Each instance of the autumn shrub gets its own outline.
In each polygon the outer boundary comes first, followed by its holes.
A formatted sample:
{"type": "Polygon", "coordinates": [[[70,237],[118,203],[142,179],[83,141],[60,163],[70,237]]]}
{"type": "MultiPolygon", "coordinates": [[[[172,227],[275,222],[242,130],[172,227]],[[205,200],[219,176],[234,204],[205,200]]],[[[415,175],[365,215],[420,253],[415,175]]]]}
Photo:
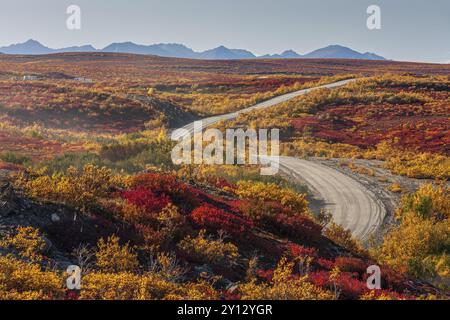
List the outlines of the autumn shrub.
{"type": "Polygon", "coordinates": [[[150,272],[140,275],[129,273],[92,273],[88,274],[83,277],[83,288],[80,294],[80,299],[87,300],[211,300],[215,300],[219,299],[219,294],[210,283],[201,280],[197,282],[188,282],[180,284],[168,281],[163,278],[160,275],[150,272]]]}
{"type": "Polygon", "coordinates": [[[180,213],[177,207],[172,204],[169,204],[158,213],[156,218],[159,224],[158,228],[165,242],[174,240],[178,238],[184,234],[186,230],[186,217],[180,213]]]}
{"type": "Polygon", "coordinates": [[[159,276],[167,281],[174,282],[179,282],[183,280],[188,270],[184,268],[179,264],[176,254],[173,252],[159,252],[155,255],[152,255],[150,260],[149,271],[159,276]]]}
{"type": "Polygon", "coordinates": [[[374,263],[370,263],[358,258],[348,257],[337,257],[335,261],[335,266],[339,268],[341,271],[345,272],[356,273],[361,276],[365,274],[368,267],[374,263]]]}
{"type": "Polygon", "coordinates": [[[82,171],[85,166],[89,165],[93,165],[97,167],[110,167],[110,165],[96,153],[92,152],[68,152],[61,155],[57,155],[50,159],[45,159],[33,165],[33,169],[38,172],[41,170],[45,169],[45,173],[49,175],[58,174],[62,174],[66,173],[69,168],[73,167],[77,169],[78,171],[82,171]]]}
{"type": "Polygon", "coordinates": [[[124,272],[115,272],[113,273],[89,273],[83,277],[83,287],[80,294],[80,299],[89,300],[143,300],[162,299],[168,294],[170,294],[178,288],[176,284],[166,281],[150,273],[142,275],[124,272]]]}
{"type": "Polygon", "coordinates": [[[436,186],[430,183],[428,183],[420,186],[418,190],[415,193],[404,196],[401,202],[400,208],[397,211],[397,215],[401,217],[404,213],[413,212],[422,217],[427,219],[434,218],[441,220],[450,218],[450,189],[444,185],[436,186]]]}
{"type": "Polygon", "coordinates": [[[272,223],[275,219],[277,215],[293,216],[297,214],[291,209],[282,205],[278,202],[274,201],[262,201],[251,199],[241,199],[241,200],[233,202],[234,207],[240,212],[253,221],[261,225],[268,224],[272,223]]]}
{"type": "MultiPolygon", "coordinates": [[[[241,181],[254,182],[260,182],[268,184],[275,184],[279,187],[287,189],[293,190],[299,193],[305,193],[306,189],[300,185],[289,181],[278,175],[268,176],[262,176],[260,173],[260,168],[257,166],[246,166],[224,165],[206,166],[208,165],[201,165],[199,166],[195,166],[195,172],[193,175],[197,181],[213,182],[213,184],[223,184],[222,187],[232,191],[236,188],[236,184],[241,181]]],[[[178,172],[179,176],[185,177],[190,175],[182,168],[178,172]]]]}
{"type": "MultiPolygon", "coordinates": [[[[319,242],[322,240],[321,233],[323,227],[313,221],[308,217],[300,215],[288,216],[282,214],[278,214],[274,219],[269,220],[272,224],[272,229],[275,233],[290,237],[299,241],[306,242],[319,242]]],[[[264,224],[270,229],[269,223],[264,224]]]]}
{"type": "Polygon", "coordinates": [[[260,182],[241,181],[237,183],[238,188],[234,191],[240,198],[255,199],[265,201],[275,201],[291,209],[296,213],[302,213],[306,214],[308,211],[308,204],[305,194],[299,194],[289,189],[280,188],[280,187],[274,184],[267,184],[260,182]]]}
{"type": "Polygon", "coordinates": [[[403,295],[392,291],[384,290],[372,290],[360,296],[360,300],[379,300],[383,301],[392,300],[414,300],[414,297],[406,295],[403,295]]]}
{"type": "Polygon", "coordinates": [[[133,177],[130,183],[130,188],[134,189],[141,188],[147,189],[157,195],[163,194],[169,197],[172,203],[176,205],[182,206],[192,210],[194,208],[200,203],[198,190],[185,183],[178,181],[175,176],[167,174],[151,173],[138,175],[133,177]]]}
{"type": "Polygon", "coordinates": [[[80,171],[73,167],[69,168],[65,174],[54,174],[50,176],[45,175],[45,170],[34,172],[28,175],[21,173],[18,177],[16,181],[19,187],[23,188],[29,196],[44,200],[64,203],[84,211],[94,207],[97,203],[97,199],[108,196],[111,187],[116,183],[116,178],[108,168],[99,168],[92,165],[87,165],[80,171]]]}
{"type": "Polygon", "coordinates": [[[337,244],[350,251],[357,253],[364,254],[364,251],[359,241],[354,238],[351,231],[347,230],[341,226],[333,222],[332,222],[323,230],[323,234],[328,238],[337,244]]]}
{"type": "Polygon", "coordinates": [[[0,300],[49,300],[62,299],[64,296],[63,280],[60,274],[54,271],[48,270],[42,270],[38,264],[28,263],[10,256],[6,256],[0,255],[0,300]]]}
{"type": "Polygon", "coordinates": [[[191,216],[192,221],[201,228],[205,228],[209,231],[214,232],[221,230],[225,231],[227,234],[238,237],[245,237],[253,229],[253,225],[251,221],[243,217],[241,217],[236,214],[229,213],[224,210],[220,209],[208,204],[205,204],[192,211],[191,216]]]}
{"type": "Polygon", "coordinates": [[[450,255],[448,249],[450,245],[450,228],[448,187],[441,185],[423,184],[415,193],[404,196],[397,211],[397,216],[399,220],[399,224],[391,229],[385,236],[382,244],[372,250],[374,255],[382,262],[391,267],[396,271],[411,276],[425,279],[432,282],[439,287],[448,288],[448,280],[450,276],[450,255]]]}
{"type": "Polygon", "coordinates": [[[311,282],[320,287],[335,292],[337,298],[342,299],[346,299],[355,300],[360,298],[361,296],[369,291],[367,287],[366,281],[358,279],[358,276],[352,273],[348,272],[343,272],[336,268],[337,272],[331,271],[319,271],[311,272],[308,276],[311,282]]]}
{"type": "MultiPolygon", "coordinates": [[[[169,197],[164,194],[157,195],[151,190],[143,187],[139,187],[138,189],[123,191],[120,194],[122,198],[126,200],[130,204],[142,208],[143,210],[142,214],[147,216],[147,218],[154,218],[153,215],[160,211],[168,205],[170,201],[169,197]]],[[[139,220],[145,220],[146,216],[142,216],[139,220]]]]}
{"type": "Polygon", "coordinates": [[[240,296],[242,300],[329,300],[333,298],[333,296],[330,291],[322,289],[308,281],[308,276],[301,277],[294,275],[294,263],[282,258],[273,272],[273,275],[270,282],[265,282],[259,283],[254,279],[249,282],[241,284],[238,288],[240,296]]]}
{"type": "Polygon", "coordinates": [[[96,265],[102,272],[111,273],[132,272],[137,271],[139,265],[136,253],[135,254],[128,244],[121,246],[119,243],[119,238],[116,236],[110,236],[107,240],[103,239],[103,238],[99,240],[96,255],[96,265]]]}
{"type": "Polygon", "coordinates": [[[396,174],[403,175],[412,178],[427,178],[447,180],[450,179],[450,158],[447,156],[439,154],[409,152],[401,152],[403,153],[385,157],[387,160],[386,166],[396,174]]]}
{"type": "Polygon", "coordinates": [[[230,242],[226,243],[222,237],[215,240],[205,235],[206,231],[202,229],[196,237],[188,236],[178,244],[178,248],[182,250],[190,259],[204,263],[217,264],[234,265],[239,257],[238,247],[230,242]]]}
{"type": "Polygon", "coordinates": [[[21,257],[28,259],[32,261],[39,261],[43,258],[42,254],[44,249],[46,245],[39,231],[32,227],[23,227],[19,226],[14,230],[14,234],[6,236],[5,238],[0,240],[0,247],[3,248],[16,251],[21,257]]]}
{"type": "Polygon", "coordinates": [[[416,277],[421,277],[433,280],[439,277],[448,278],[450,268],[448,256],[448,248],[450,244],[450,227],[449,220],[437,221],[422,218],[413,213],[407,213],[403,217],[399,226],[392,229],[384,238],[382,245],[376,249],[376,255],[380,261],[392,267],[400,272],[403,272],[416,277]]]}

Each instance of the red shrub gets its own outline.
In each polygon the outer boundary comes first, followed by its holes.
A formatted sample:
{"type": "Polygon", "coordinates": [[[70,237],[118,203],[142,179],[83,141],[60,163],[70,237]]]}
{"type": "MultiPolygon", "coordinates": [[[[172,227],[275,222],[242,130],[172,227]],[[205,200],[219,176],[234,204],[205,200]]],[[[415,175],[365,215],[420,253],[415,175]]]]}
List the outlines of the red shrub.
{"type": "Polygon", "coordinates": [[[363,281],[356,279],[352,273],[342,272],[338,280],[338,285],[341,290],[341,298],[350,299],[358,299],[362,295],[368,292],[369,290],[367,287],[366,281],[363,281]]]}
{"type": "Polygon", "coordinates": [[[251,222],[247,219],[236,215],[228,213],[221,209],[219,209],[207,204],[197,208],[191,213],[191,217],[194,222],[201,227],[210,230],[218,231],[219,230],[223,230],[231,235],[237,236],[241,236],[251,230],[253,226],[251,222]]]}
{"type": "Polygon", "coordinates": [[[200,203],[198,190],[182,182],[178,181],[176,177],[171,175],[164,174],[149,173],[137,176],[133,179],[132,186],[136,188],[142,187],[150,190],[157,195],[164,194],[170,197],[173,203],[182,207],[187,207],[191,210],[196,207],[200,203]]]}
{"type": "Polygon", "coordinates": [[[274,270],[268,269],[270,270],[265,270],[259,269],[257,270],[256,271],[256,275],[260,278],[269,282],[272,281],[274,274],[274,270]]]}
{"type": "MultiPolygon", "coordinates": [[[[337,287],[340,293],[339,298],[342,299],[348,299],[353,300],[358,299],[362,295],[369,291],[367,287],[366,282],[357,279],[354,274],[347,272],[341,272],[336,282],[337,287]]],[[[334,283],[330,280],[330,276],[329,272],[325,271],[317,271],[309,274],[309,279],[316,285],[328,289],[334,289],[334,283]]]]}
{"type": "Polygon", "coordinates": [[[294,258],[299,257],[306,257],[304,256],[314,257],[318,254],[315,248],[311,248],[302,246],[294,243],[290,243],[287,245],[288,255],[289,255],[294,258]]]}
{"type": "Polygon", "coordinates": [[[392,289],[396,291],[402,291],[408,288],[409,287],[407,281],[407,280],[404,275],[386,266],[381,266],[382,288],[392,289]]]}
{"type": "Polygon", "coordinates": [[[66,291],[65,295],[64,300],[78,300],[79,298],[80,292],[75,290],[70,290],[66,291]]]}
{"type": "Polygon", "coordinates": [[[275,227],[281,234],[292,237],[299,240],[306,242],[313,241],[317,241],[321,239],[322,227],[314,222],[309,218],[305,216],[299,215],[289,216],[281,214],[276,216],[275,221],[275,227]]]}
{"type": "Polygon", "coordinates": [[[324,269],[328,270],[332,270],[334,268],[335,264],[333,261],[327,259],[321,258],[320,257],[317,261],[318,266],[319,266],[324,269]]]}
{"type": "Polygon", "coordinates": [[[121,197],[126,200],[130,203],[143,208],[149,213],[155,213],[160,211],[167,206],[170,202],[169,197],[164,194],[161,194],[158,196],[151,190],[141,187],[135,190],[125,191],[121,192],[121,197]]]}
{"type": "Polygon", "coordinates": [[[362,260],[357,258],[345,257],[338,257],[335,262],[335,264],[341,271],[350,272],[354,272],[358,273],[361,277],[365,275],[368,267],[374,263],[365,262],[362,260]]]}
{"type": "Polygon", "coordinates": [[[207,182],[211,185],[216,187],[217,188],[221,189],[228,188],[232,190],[236,189],[236,185],[230,183],[226,180],[222,178],[218,177],[209,176],[207,179],[207,182]]]}

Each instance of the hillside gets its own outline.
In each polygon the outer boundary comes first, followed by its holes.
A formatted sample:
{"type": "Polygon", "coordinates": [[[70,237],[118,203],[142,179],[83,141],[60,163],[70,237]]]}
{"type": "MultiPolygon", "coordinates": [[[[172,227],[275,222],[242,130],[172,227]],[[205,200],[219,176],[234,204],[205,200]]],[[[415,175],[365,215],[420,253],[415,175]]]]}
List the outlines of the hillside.
{"type": "Polygon", "coordinates": [[[13,254],[8,256],[2,255],[0,265],[7,263],[19,274],[37,266],[55,265],[57,270],[33,273],[32,277],[42,277],[41,282],[20,287],[20,278],[12,278],[6,288],[0,288],[0,295],[11,297],[7,290],[21,288],[15,294],[16,299],[30,293],[41,299],[66,297],[85,299],[137,299],[137,289],[148,299],[176,297],[187,299],[197,298],[208,299],[279,299],[286,289],[290,299],[355,299],[363,296],[370,300],[377,297],[406,298],[415,295],[436,292],[433,288],[418,282],[412,282],[383,266],[383,291],[375,292],[368,290],[365,283],[365,266],[373,263],[364,251],[343,232],[330,227],[326,228],[309,215],[306,200],[284,187],[274,189],[269,185],[254,181],[251,190],[243,183],[233,184],[212,176],[205,180],[186,183],[169,174],[151,173],[137,175],[126,181],[98,168],[86,167],[81,171],[70,173],[72,179],[79,182],[79,186],[68,186],[65,196],[51,187],[63,183],[63,177],[54,177],[45,183],[35,173],[17,176],[15,184],[26,194],[34,195],[32,199],[19,193],[3,177],[0,181],[0,200],[5,204],[1,207],[0,216],[2,222],[0,252],[13,254]],[[53,282],[69,264],[81,264],[88,274],[83,279],[84,290],[80,292],[69,292],[53,282]],[[80,190],[92,192],[89,196],[75,197],[80,190]],[[261,192],[269,186],[273,190],[264,197],[261,192]],[[145,288],[140,287],[140,279],[152,285],[145,288]],[[289,205],[280,203],[281,199],[289,199],[289,205]],[[120,284],[122,290],[113,290],[120,284]],[[345,248],[333,241],[345,244],[345,248]]]}

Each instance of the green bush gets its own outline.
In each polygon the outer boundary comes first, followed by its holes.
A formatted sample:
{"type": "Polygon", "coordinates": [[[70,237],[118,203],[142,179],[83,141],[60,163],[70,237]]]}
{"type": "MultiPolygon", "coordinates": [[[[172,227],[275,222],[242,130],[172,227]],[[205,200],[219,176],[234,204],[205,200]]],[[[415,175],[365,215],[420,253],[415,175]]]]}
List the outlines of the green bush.
{"type": "Polygon", "coordinates": [[[0,154],[0,160],[10,163],[18,165],[26,165],[30,163],[32,159],[27,156],[20,154],[12,152],[7,152],[5,153],[0,154]]]}

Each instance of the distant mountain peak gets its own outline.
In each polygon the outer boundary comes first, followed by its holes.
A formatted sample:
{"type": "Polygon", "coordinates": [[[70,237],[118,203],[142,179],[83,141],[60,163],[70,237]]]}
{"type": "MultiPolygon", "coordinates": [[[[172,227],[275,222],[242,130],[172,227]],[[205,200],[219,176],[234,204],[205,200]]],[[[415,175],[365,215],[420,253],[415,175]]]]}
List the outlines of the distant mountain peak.
{"type": "Polygon", "coordinates": [[[98,51],[103,52],[126,53],[152,55],[166,57],[219,60],[246,59],[264,58],[269,59],[323,58],[350,59],[386,60],[385,58],[374,53],[369,52],[361,53],[342,45],[334,44],[313,51],[305,55],[301,55],[291,49],[285,51],[280,54],[268,54],[257,58],[252,52],[244,49],[230,49],[222,45],[215,48],[201,52],[196,52],[183,44],[177,43],[163,43],[148,45],[137,44],[130,41],[113,43],[100,50],[95,49],[92,45],[73,46],[68,48],[52,49],[42,45],[38,40],[30,39],[25,42],[3,47],[0,47],[0,52],[7,54],[28,54],[35,55],[66,52],[94,52],[98,51]]]}
{"type": "Polygon", "coordinates": [[[361,53],[354,50],[350,48],[340,45],[334,44],[335,45],[330,45],[326,47],[318,49],[309,53],[304,56],[306,58],[323,58],[346,59],[358,59],[379,60],[387,60],[383,57],[375,54],[369,53],[361,53]]]}
{"type": "Polygon", "coordinates": [[[41,43],[36,40],[32,39],[27,40],[24,44],[37,44],[41,45],[41,43]]]}

